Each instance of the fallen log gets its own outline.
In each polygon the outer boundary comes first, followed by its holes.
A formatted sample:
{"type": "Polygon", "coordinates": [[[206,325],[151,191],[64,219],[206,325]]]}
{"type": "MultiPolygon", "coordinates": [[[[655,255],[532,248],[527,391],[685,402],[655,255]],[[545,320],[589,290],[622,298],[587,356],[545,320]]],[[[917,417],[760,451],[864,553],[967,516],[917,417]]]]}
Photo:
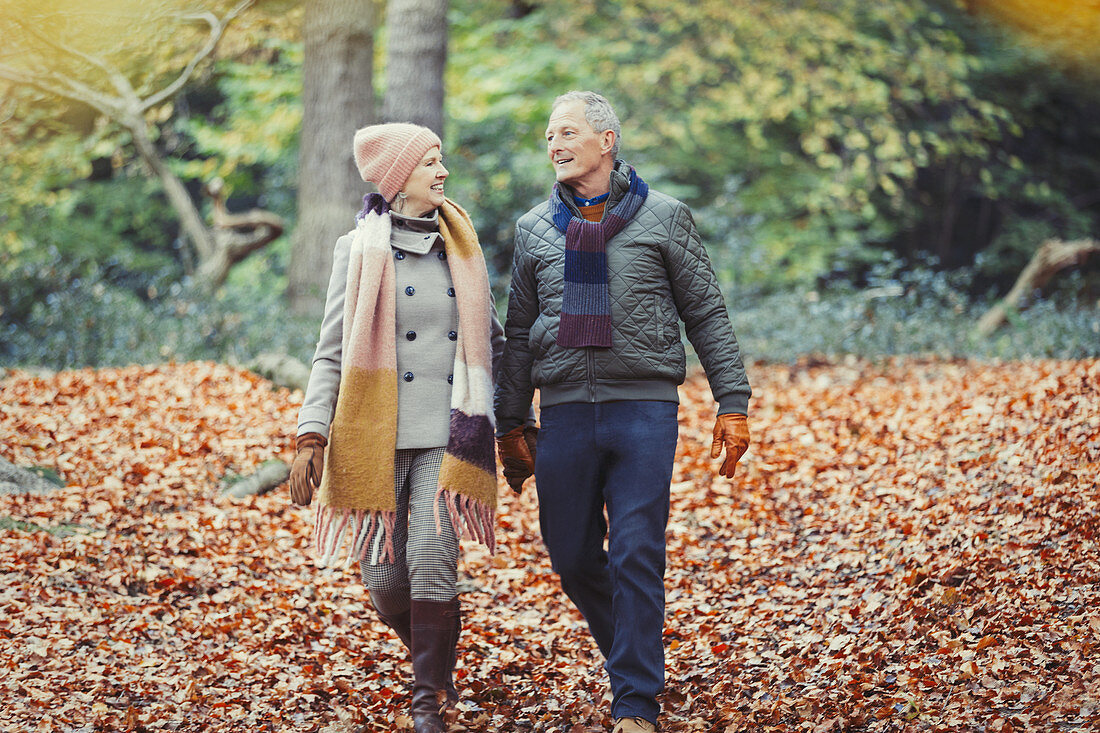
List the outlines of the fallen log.
{"type": "Polygon", "coordinates": [[[245,365],[246,369],[271,381],[277,386],[286,387],[293,390],[305,391],[309,378],[310,368],[302,362],[288,355],[275,352],[265,352],[258,355],[245,365]]]}
{"type": "Polygon", "coordinates": [[[33,470],[17,466],[0,457],[0,495],[11,494],[40,493],[46,493],[57,490],[61,486],[49,480],[33,470]]]}
{"type": "Polygon", "coordinates": [[[1047,240],[1039,248],[1023,270],[1006,296],[986,312],[979,320],[975,328],[975,334],[983,338],[988,337],[1006,321],[1009,313],[1017,311],[1027,295],[1041,288],[1058,272],[1070,266],[1083,264],[1089,254],[1100,252],[1100,243],[1096,240],[1077,240],[1069,242],[1058,240],[1047,240]]]}
{"type": "Polygon", "coordinates": [[[222,493],[227,496],[234,498],[243,498],[249,496],[266,494],[287,480],[290,472],[289,465],[278,459],[272,459],[262,463],[257,470],[253,473],[226,483],[222,493]]]}

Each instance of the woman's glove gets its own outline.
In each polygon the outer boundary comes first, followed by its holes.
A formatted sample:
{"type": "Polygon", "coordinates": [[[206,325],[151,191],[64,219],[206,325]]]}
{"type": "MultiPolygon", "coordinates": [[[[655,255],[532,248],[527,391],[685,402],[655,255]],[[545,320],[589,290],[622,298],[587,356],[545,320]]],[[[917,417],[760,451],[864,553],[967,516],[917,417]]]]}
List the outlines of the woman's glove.
{"type": "Polygon", "coordinates": [[[324,449],[327,444],[326,438],[318,433],[312,432],[297,436],[296,444],[297,454],[292,464],[289,479],[292,500],[298,505],[305,506],[310,504],[314,490],[319,486],[323,472],[324,464],[324,449]]]}
{"type": "Polygon", "coordinates": [[[747,449],[750,438],[746,415],[732,413],[717,415],[713,431],[713,440],[711,452],[711,459],[721,456],[723,445],[726,450],[726,458],[721,467],[719,473],[726,478],[733,478],[735,470],[735,466],[747,449]]]}
{"type": "Polygon", "coordinates": [[[537,437],[538,428],[531,425],[522,425],[509,431],[497,439],[497,447],[506,480],[509,485],[516,494],[520,494],[525,480],[534,474],[537,437]]]}

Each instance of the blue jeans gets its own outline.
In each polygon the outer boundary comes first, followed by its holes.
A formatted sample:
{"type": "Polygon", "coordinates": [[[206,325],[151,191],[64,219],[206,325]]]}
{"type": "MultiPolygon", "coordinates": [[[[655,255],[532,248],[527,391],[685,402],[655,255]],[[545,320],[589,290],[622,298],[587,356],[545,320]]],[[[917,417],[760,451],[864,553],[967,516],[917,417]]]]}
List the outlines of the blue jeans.
{"type": "Polygon", "coordinates": [[[640,717],[655,722],[660,708],[655,698],[664,686],[664,606],[665,534],[669,511],[670,484],[678,432],[677,403],[664,401],[620,401],[599,403],[567,403],[542,408],[536,465],[536,479],[542,536],[565,593],[582,613],[605,660],[613,694],[612,717],[640,717]]]}

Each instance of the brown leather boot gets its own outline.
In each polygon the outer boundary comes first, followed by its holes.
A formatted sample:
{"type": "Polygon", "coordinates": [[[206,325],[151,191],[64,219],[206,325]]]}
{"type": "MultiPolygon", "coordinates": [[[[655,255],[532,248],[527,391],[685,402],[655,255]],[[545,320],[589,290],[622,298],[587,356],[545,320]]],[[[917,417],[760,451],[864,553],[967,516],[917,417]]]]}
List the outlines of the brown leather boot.
{"type": "Polygon", "coordinates": [[[412,646],[411,635],[411,611],[407,610],[402,613],[395,615],[385,615],[378,611],[379,618],[391,628],[403,643],[407,649],[411,650],[412,646]]]}
{"type": "Polygon", "coordinates": [[[403,643],[407,649],[411,649],[411,609],[407,609],[402,612],[395,614],[388,614],[384,613],[380,610],[380,606],[373,593],[370,593],[371,602],[379,618],[392,629],[403,643]]]}
{"type": "Polygon", "coordinates": [[[448,665],[445,676],[445,687],[448,706],[453,707],[459,702],[459,696],[454,684],[453,674],[457,659],[457,641],[460,635],[462,619],[460,605],[456,597],[454,604],[453,630],[455,643],[452,645],[448,665]]]}
{"type": "Polygon", "coordinates": [[[445,729],[440,712],[446,703],[453,686],[452,674],[456,658],[456,646],[458,635],[459,604],[457,598],[447,602],[413,600],[411,605],[412,659],[414,682],[412,698],[412,714],[415,733],[443,733],[445,729]]]}

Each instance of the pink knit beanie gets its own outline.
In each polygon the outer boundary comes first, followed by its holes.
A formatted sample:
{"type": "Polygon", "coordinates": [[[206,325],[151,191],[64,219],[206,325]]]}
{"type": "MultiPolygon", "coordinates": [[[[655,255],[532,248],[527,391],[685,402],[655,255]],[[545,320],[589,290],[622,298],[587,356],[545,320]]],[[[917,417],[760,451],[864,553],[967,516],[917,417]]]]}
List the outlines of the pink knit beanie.
{"type": "Polygon", "coordinates": [[[410,123],[383,123],[360,128],[354,135],[354,153],[357,166],[363,180],[375,184],[386,201],[393,201],[409,176],[427,152],[434,147],[441,147],[441,139],[428,128],[410,123]]]}

